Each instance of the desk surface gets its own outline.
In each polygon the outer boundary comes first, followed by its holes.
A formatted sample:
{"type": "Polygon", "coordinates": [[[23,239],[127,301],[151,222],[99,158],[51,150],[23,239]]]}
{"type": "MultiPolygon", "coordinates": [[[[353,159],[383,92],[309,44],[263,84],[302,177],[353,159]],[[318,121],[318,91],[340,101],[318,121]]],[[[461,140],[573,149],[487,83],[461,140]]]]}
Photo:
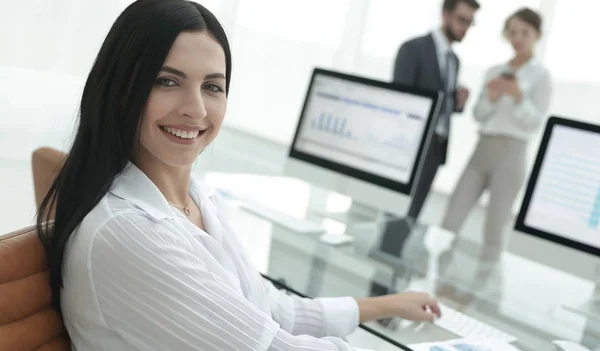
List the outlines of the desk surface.
{"type": "MultiPolygon", "coordinates": [[[[298,234],[239,209],[233,211],[231,219],[259,270],[266,275],[309,297],[332,296],[346,296],[363,297],[407,290],[427,291],[449,306],[499,329],[514,335],[520,340],[516,346],[525,351],[553,350],[552,340],[572,340],[593,349],[600,344],[600,320],[589,319],[564,309],[563,305],[577,305],[593,295],[595,286],[592,282],[519,256],[486,248],[467,240],[458,239],[452,234],[414,221],[393,219],[392,230],[388,224],[391,218],[381,218],[377,221],[344,223],[335,220],[336,216],[328,216],[325,212],[342,210],[348,206],[347,199],[289,178],[225,174],[207,174],[206,179],[213,186],[243,196],[247,196],[294,216],[322,222],[331,232],[344,232],[354,237],[353,243],[337,246],[328,245],[319,240],[319,235],[298,234]]],[[[455,335],[431,324],[413,324],[394,319],[385,326],[381,323],[371,322],[368,326],[396,341],[407,344],[454,339],[455,335]]]]}

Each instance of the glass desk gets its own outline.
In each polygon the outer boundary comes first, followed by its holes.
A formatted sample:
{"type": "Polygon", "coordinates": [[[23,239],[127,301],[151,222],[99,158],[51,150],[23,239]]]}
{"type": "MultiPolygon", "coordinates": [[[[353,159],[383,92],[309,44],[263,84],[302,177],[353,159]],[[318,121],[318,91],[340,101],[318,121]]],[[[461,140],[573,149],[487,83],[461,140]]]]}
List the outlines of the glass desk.
{"type": "MultiPolygon", "coordinates": [[[[293,179],[259,176],[223,174],[206,174],[206,180],[214,187],[252,198],[294,216],[320,222],[333,233],[346,233],[355,239],[351,243],[335,246],[322,242],[318,235],[298,234],[235,207],[237,200],[229,198],[232,205],[231,222],[242,239],[258,269],[266,276],[308,297],[335,296],[365,297],[409,290],[425,291],[435,296],[444,304],[498,329],[513,335],[520,340],[514,345],[524,351],[554,350],[552,340],[572,340],[593,350],[600,350],[600,321],[571,312],[561,306],[582,303],[592,294],[595,286],[592,282],[510,253],[490,249],[468,240],[457,238],[451,233],[407,219],[381,216],[375,221],[341,223],[326,214],[348,205],[347,199],[293,179]]],[[[368,323],[366,326],[403,345],[454,339],[458,337],[432,324],[418,324],[395,319],[368,323]]],[[[373,338],[364,346],[364,336],[355,343],[350,340],[354,346],[388,351],[390,343],[373,338]]]]}

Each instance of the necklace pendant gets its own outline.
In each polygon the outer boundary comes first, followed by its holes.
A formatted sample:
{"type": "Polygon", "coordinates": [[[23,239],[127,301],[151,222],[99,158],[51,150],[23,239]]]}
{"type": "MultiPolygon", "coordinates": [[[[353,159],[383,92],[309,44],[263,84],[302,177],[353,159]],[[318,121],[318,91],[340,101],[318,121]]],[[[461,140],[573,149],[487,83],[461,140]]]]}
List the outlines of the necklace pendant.
{"type": "Polygon", "coordinates": [[[186,216],[190,216],[191,212],[189,208],[185,207],[183,210],[183,211],[186,216]]]}

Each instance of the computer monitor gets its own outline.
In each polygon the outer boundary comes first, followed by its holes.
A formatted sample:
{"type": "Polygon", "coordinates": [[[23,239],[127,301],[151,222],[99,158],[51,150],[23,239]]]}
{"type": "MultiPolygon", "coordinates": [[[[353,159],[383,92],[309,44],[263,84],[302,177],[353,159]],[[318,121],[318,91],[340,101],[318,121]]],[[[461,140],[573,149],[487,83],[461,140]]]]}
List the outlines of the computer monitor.
{"type": "Polygon", "coordinates": [[[419,175],[420,166],[436,122],[442,93],[422,90],[400,85],[317,68],[313,72],[285,167],[285,173],[348,196],[363,208],[405,216],[409,203],[409,198],[419,175]]]}
{"type": "MultiPolygon", "coordinates": [[[[515,225],[516,231],[529,234],[600,258],[600,126],[553,116],[547,122],[534,165],[528,181],[521,207],[515,225]]],[[[600,302],[592,301],[582,308],[588,314],[595,309],[594,315],[600,316],[600,302]]]]}

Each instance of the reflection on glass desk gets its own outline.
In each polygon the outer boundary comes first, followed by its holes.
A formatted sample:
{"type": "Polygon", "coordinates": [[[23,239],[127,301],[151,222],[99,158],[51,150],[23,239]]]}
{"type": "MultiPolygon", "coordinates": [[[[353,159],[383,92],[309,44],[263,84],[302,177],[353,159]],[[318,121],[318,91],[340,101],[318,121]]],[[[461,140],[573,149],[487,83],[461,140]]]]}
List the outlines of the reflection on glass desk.
{"type": "MultiPolygon", "coordinates": [[[[584,301],[594,292],[594,283],[511,253],[490,249],[468,240],[457,238],[451,233],[407,219],[400,219],[384,215],[374,222],[341,223],[326,217],[326,213],[337,207],[342,208],[348,205],[343,197],[290,180],[270,177],[219,174],[205,177],[212,186],[236,192],[246,191],[256,199],[292,215],[321,223],[332,233],[345,233],[355,238],[351,243],[336,246],[323,243],[317,234],[299,234],[275,225],[250,213],[237,209],[233,209],[231,220],[257,267],[262,273],[307,296],[346,296],[363,297],[410,290],[426,291],[435,296],[445,305],[518,338],[517,347],[524,351],[554,350],[552,340],[571,340],[596,351],[600,343],[600,321],[591,319],[564,309],[563,305],[575,305],[584,301]]],[[[457,336],[433,324],[418,324],[395,319],[368,323],[367,326],[402,344],[408,344],[455,339],[457,336]]],[[[377,345],[356,346],[377,349],[377,345]]]]}

